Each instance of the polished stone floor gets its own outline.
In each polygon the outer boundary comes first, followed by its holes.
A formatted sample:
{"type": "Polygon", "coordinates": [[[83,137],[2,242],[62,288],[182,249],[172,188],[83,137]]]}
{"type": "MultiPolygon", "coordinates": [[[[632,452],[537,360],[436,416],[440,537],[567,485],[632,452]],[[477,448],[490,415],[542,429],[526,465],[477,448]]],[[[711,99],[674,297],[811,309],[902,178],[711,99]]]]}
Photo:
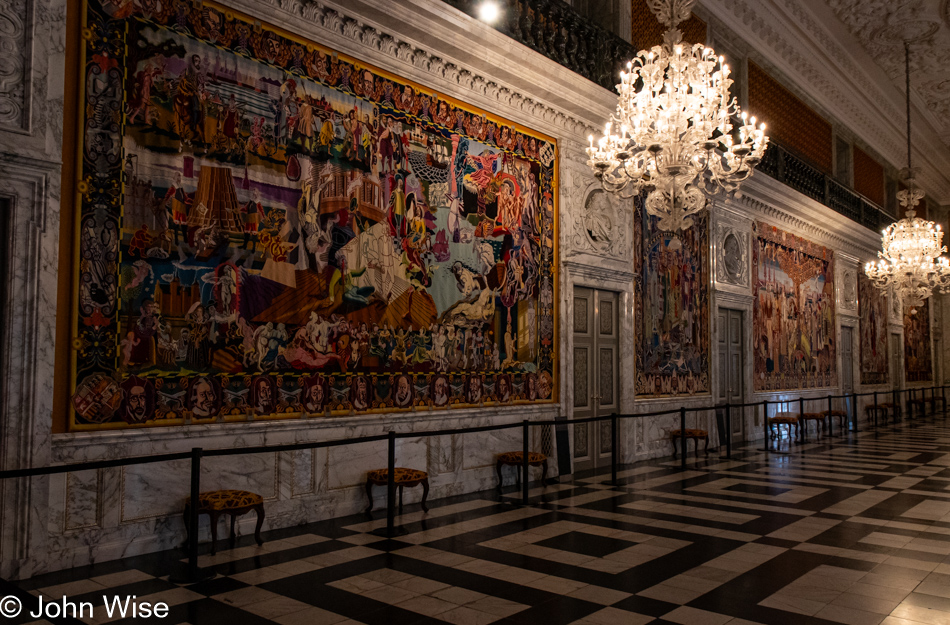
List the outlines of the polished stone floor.
{"type": "MultiPolygon", "coordinates": [[[[39,595],[100,603],[103,594],[131,595],[171,605],[169,617],[151,622],[203,625],[448,623],[482,625],[491,623],[628,625],[674,623],[697,625],[745,624],[950,625],[950,420],[903,422],[856,434],[780,446],[788,453],[764,454],[753,446],[736,449],[730,461],[715,453],[690,459],[687,472],[668,460],[622,468],[618,487],[604,484],[604,475],[577,476],[573,481],[531,489],[532,507],[517,506],[519,492],[488,492],[432,502],[429,515],[409,506],[398,520],[407,533],[390,541],[370,533],[386,521],[358,515],[265,534],[263,548],[242,536],[236,548],[201,557],[201,565],[214,568],[216,578],[184,587],[167,581],[182,552],[167,552],[51,574],[16,584],[27,606],[39,595]]],[[[89,623],[107,621],[101,609],[89,623]]],[[[24,616],[10,623],[32,622],[24,616]]]]}

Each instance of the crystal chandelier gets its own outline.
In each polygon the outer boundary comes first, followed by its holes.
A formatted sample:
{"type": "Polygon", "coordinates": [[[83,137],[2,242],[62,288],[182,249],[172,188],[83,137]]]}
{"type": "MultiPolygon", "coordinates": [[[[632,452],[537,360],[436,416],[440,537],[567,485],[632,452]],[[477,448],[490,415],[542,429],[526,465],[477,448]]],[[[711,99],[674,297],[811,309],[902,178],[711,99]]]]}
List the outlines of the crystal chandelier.
{"type": "Polygon", "coordinates": [[[736,99],[730,96],[729,68],[713,50],[701,44],[684,44],[677,25],[688,18],[695,0],[647,0],[650,7],[667,29],[663,45],[639,53],[620,74],[619,99],[616,112],[606,124],[604,136],[595,143],[593,135],[587,149],[588,163],[607,190],[627,199],[649,189],[645,204],[647,212],[660,218],[659,228],[670,231],[691,227],[693,215],[705,207],[706,199],[723,191],[731,194],[749,177],[764,153],[768,142],[764,124],[757,128],[754,117],[749,120],[742,112],[741,123],[734,134],[732,119],[741,115],[736,99]]]}
{"type": "Polygon", "coordinates": [[[950,261],[940,255],[948,250],[942,243],[943,234],[940,226],[915,216],[915,207],[925,195],[915,182],[915,171],[911,166],[911,139],[909,43],[905,43],[906,96],[907,118],[907,154],[908,166],[901,173],[906,189],[896,193],[900,204],[906,211],[906,217],[883,230],[882,251],[878,251],[879,261],[866,263],[865,273],[877,287],[883,289],[893,287],[895,296],[900,298],[905,308],[914,314],[937,287],[945,294],[950,288],[950,261]]]}

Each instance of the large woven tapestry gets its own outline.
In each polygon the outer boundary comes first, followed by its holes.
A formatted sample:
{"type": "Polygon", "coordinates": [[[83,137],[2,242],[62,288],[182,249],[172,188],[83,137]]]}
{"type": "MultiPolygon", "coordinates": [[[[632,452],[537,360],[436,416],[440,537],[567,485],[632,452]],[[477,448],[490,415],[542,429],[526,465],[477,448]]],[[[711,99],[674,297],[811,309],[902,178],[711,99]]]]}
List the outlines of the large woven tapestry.
{"type": "Polygon", "coordinates": [[[863,273],[859,273],[858,282],[858,290],[860,314],[860,341],[861,385],[884,384],[888,382],[888,352],[887,319],[888,312],[885,292],[874,286],[863,273]]]}
{"type": "Polygon", "coordinates": [[[905,306],[903,322],[904,322],[904,364],[906,380],[908,383],[919,382],[929,382],[933,380],[933,367],[931,349],[929,298],[922,305],[917,307],[915,312],[910,312],[909,307],[905,306]]]}
{"type": "Polygon", "coordinates": [[[657,217],[649,216],[644,209],[642,197],[635,199],[635,257],[637,265],[636,294],[637,315],[636,332],[637,352],[635,393],[642,396],[672,396],[710,392],[709,373],[710,334],[709,315],[709,272],[708,211],[693,218],[694,226],[677,232],[660,231],[657,217]]]}
{"type": "Polygon", "coordinates": [[[88,1],[84,8],[80,172],[77,212],[78,251],[71,426],[78,429],[304,415],[323,415],[553,401],[555,397],[556,145],[553,140],[323,47],[204,1],[88,1]]]}
{"type": "Polygon", "coordinates": [[[753,274],[755,278],[753,309],[754,351],[754,391],[792,390],[835,386],[837,382],[836,350],[835,345],[836,336],[833,252],[826,248],[761,222],[756,224],[756,236],[753,254],[753,274]]]}

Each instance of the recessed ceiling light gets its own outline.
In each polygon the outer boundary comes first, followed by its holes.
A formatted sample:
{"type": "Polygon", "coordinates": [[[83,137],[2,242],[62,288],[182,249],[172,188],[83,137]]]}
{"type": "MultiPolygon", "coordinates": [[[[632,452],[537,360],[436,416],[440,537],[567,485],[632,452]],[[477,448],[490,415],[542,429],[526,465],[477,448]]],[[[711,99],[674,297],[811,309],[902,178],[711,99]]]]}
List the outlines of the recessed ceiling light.
{"type": "Polygon", "coordinates": [[[492,24],[496,22],[500,16],[501,11],[497,3],[492,0],[486,0],[480,4],[478,8],[478,15],[479,19],[487,23],[492,24]]]}

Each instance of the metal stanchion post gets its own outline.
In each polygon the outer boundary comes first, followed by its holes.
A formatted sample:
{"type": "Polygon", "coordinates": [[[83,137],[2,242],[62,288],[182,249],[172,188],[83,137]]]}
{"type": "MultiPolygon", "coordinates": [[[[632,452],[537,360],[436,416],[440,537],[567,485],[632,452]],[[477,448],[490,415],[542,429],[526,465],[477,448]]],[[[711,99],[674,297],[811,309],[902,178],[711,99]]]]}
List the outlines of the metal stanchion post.
{"type": "Polygon", "coordinates": [[[799,437],[801,443],[805,443],[807,436],[807,422],[804,416],[804,402],[803,397],[799,397],[799,437]]]}
{"type": "Polygon", "coordinates": [[[529,498],[529,489],[528,485],[529,473],[529,420],[523,420],[523,449],[522,472],[522,502],[527,507],[529,498]]]}
{"type": "Polygon", "coordinates": [[[727,402],[725,409],[725,416],[726,430],[725,437],[726,441],[727,459],[731,459],[732,428],[731,427],[731,405],[727,402]]]}
{"type": "Polygon", "coordinates": [[[215,576],[214,572],[209,569],[200,569],[198,565],[198,525],[200,490],[200,483],[202,448],[193,448],[191,455],[191,472],[190,491],[188,523],[188,566],[183,572],[171,575],[169,581],[180,584],[197,582],[215,576]]]}
{"type": "Polygon", "coordinates": [[[858,393],[851,393],[851,427],[854,432],[858,431],[858,393]]]}
{"type": "Polygon", "coordinates": [[[395,507],[396,503],[395,466],[395,432],[390,430],[388,433],[388,459],[387,464],[388,468],[387,479],[387,526],[386,533],[388,537],[392,538],[395,534],[395,507]]]}
{"type": "Polygon", "coordinates": [[[894,425],[896,425],[898,417],[902,413],[900,404],[899,399],[899,394],[896,389],[892,389],[892,395],[893,413],[892,418],[894,425]]]}
{"type": "Polygon", "coordinates": [[[879,410],[878,403],[878,393],[876,390],[874,393],[874,426],[876,431],[878,427],[878,414],[879,410]]]}
{"type": "Polygon", "coordinates": [[[832,402],[833,397],[830,393],[827,399],[828,413],[829,437],[833,435],[833,429],[832,402]]]}
{"type": "MultiPolygon", "coordinates": [[[[681,452],[681,469],[685,471],[686,467],[687,441],[686,434],[686,411],[685,407],[681,407],[680,412],[680,430],[681,438],[680,436],[681,452]]],[[[696,444],[698,450],[698,439],[696,444]]]]}
{"type": "Polygon", "coordinates": [[[619,454],[618,445],[618,417],[616,413],[611,414],[611,463],[612,465],[611,484],[616,487],[618,483],[618,458],[619,454]]]}
{"type": "Polygon", "coordinates": [[[770,432],[768,421],[768,400],[763,400],[763,429],[764,433],[763,446],[762,452],[763,450],[767,456],[769,452],[770,444],[769,436],[770,432]]]}

